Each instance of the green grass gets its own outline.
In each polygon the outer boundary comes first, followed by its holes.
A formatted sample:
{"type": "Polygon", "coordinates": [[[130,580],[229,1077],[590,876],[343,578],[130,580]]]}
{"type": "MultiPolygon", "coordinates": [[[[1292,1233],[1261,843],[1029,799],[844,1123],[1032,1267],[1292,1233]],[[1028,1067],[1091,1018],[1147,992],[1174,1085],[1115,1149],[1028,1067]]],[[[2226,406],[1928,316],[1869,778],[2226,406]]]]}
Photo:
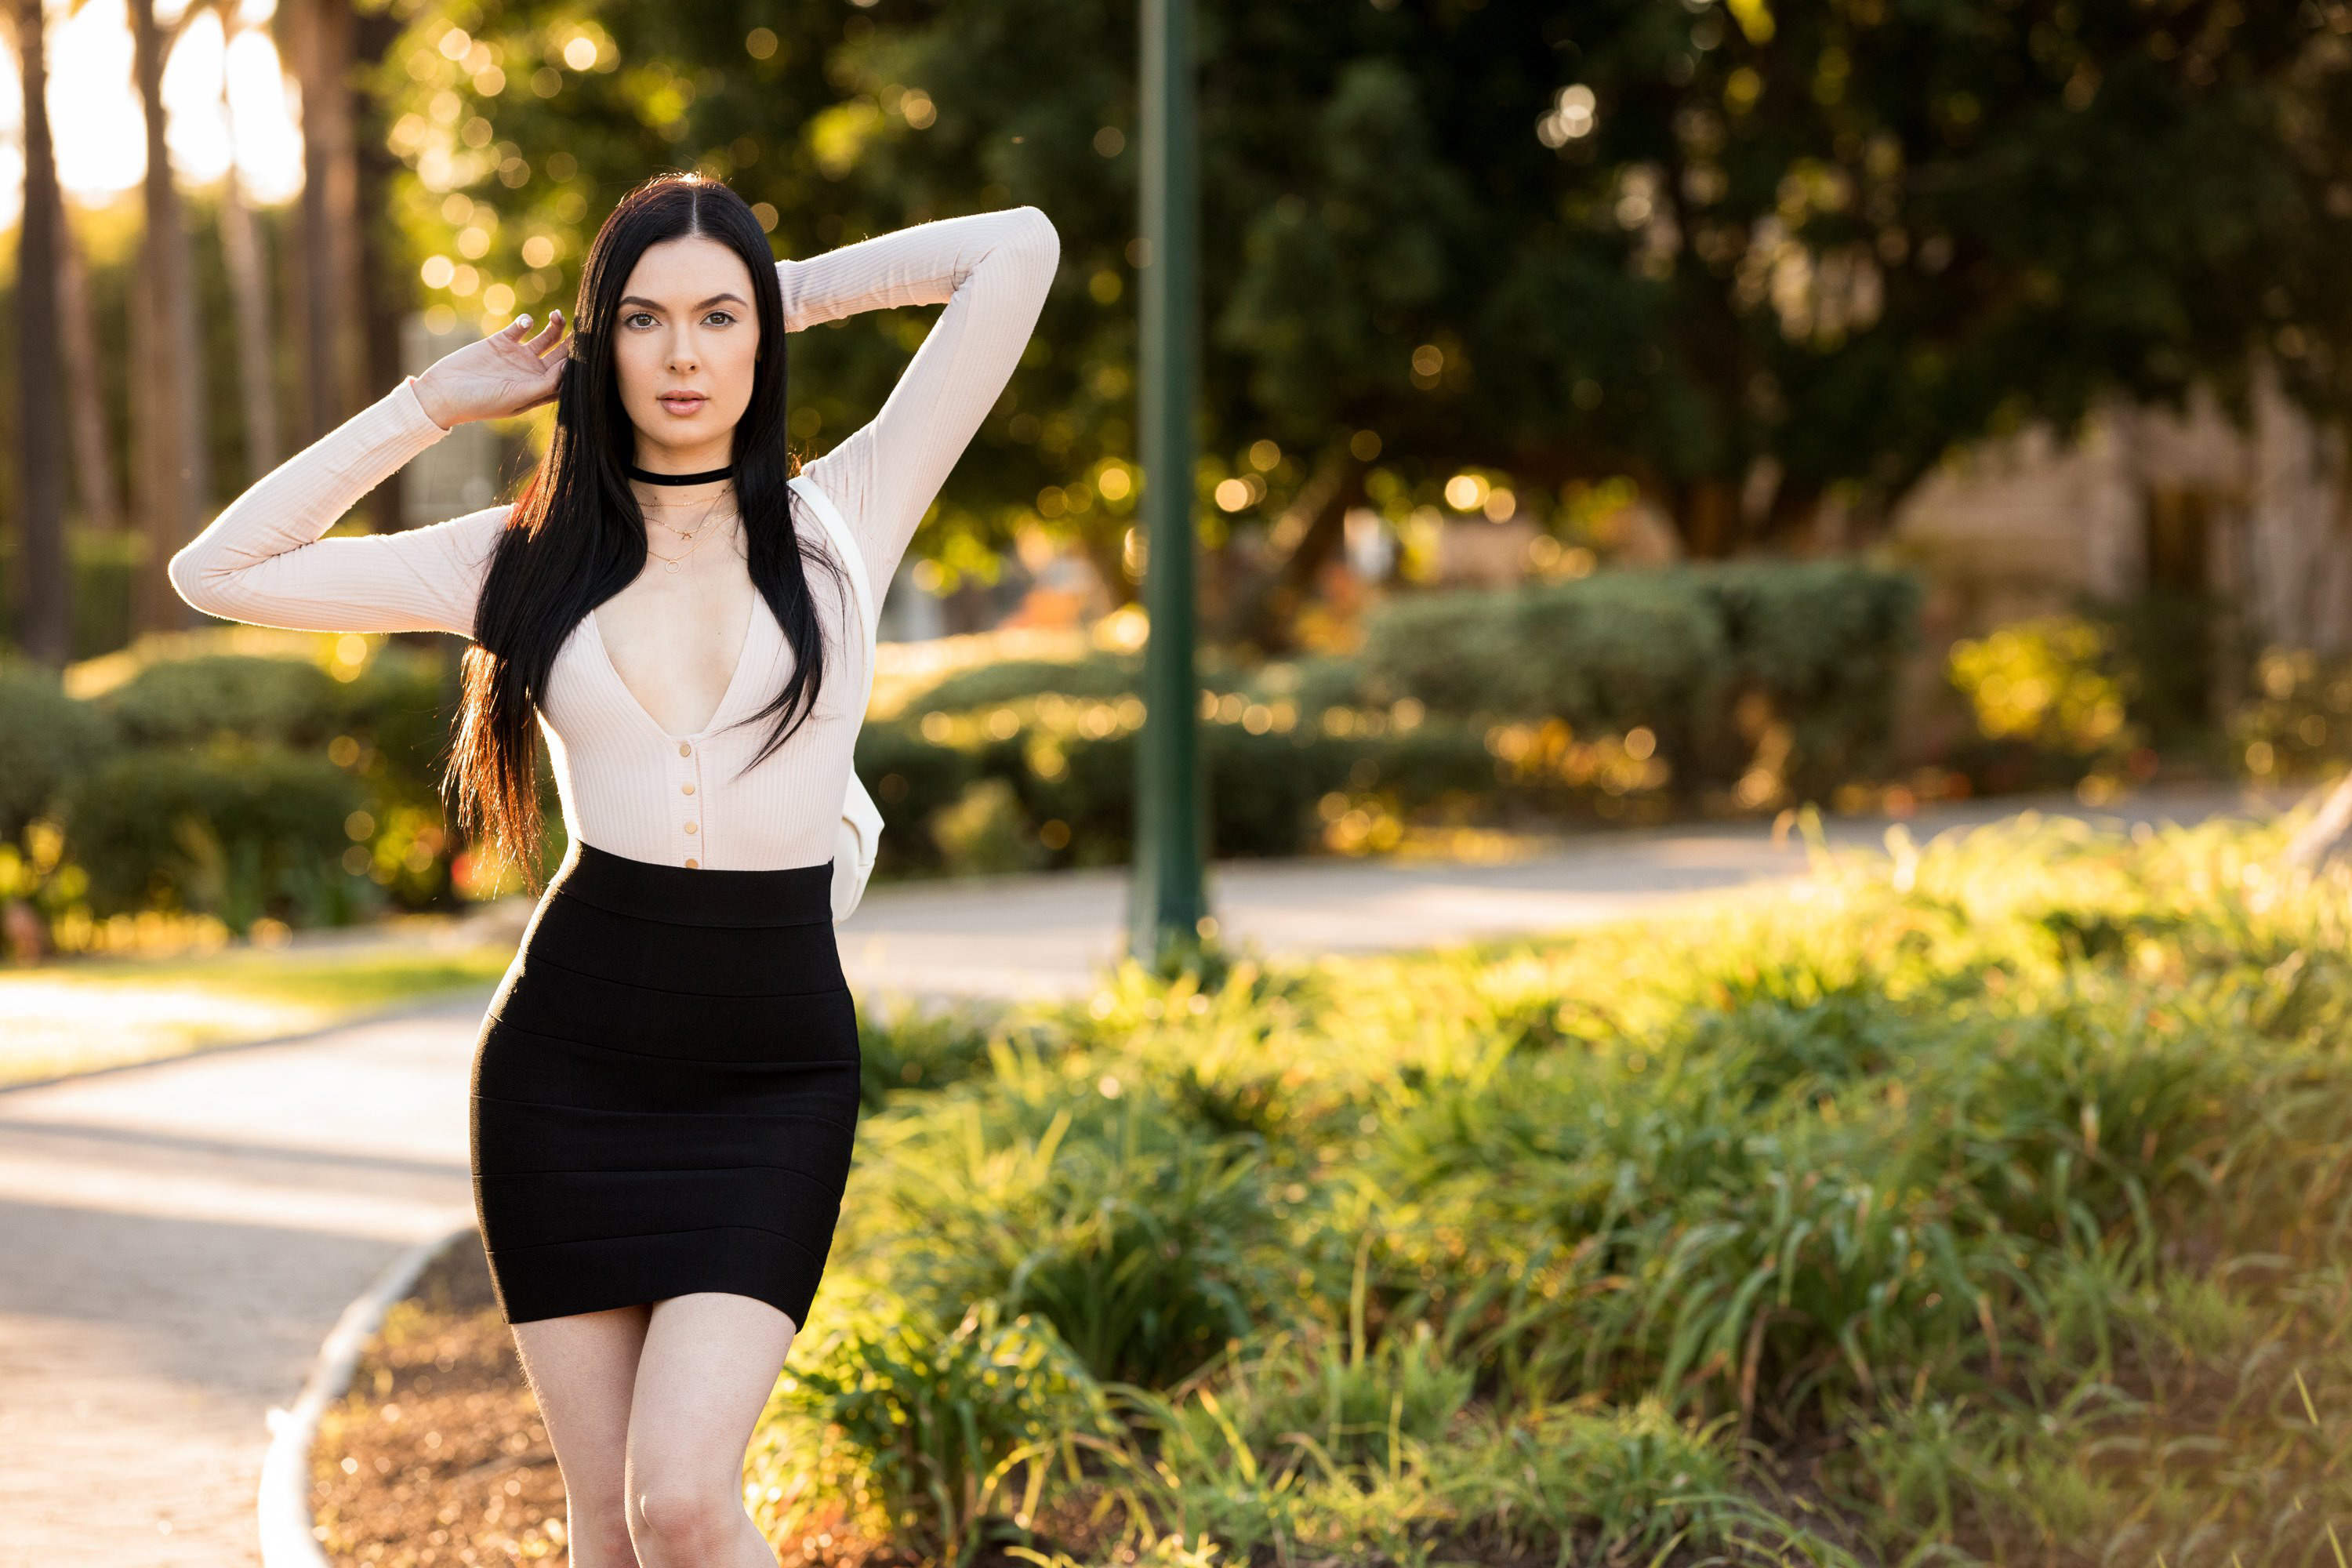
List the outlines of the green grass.
{"type": "Polygon", "coordinates": [[[381,942],[284,950],[234,948],[199,958],[87,960],[0,971],[0,1085],[31,1081],[299,1032],[355,1018],[389,1006],[493,984],[511,959],[512,947],[496,944],[453,946],[387,939],[381,942]]]}
{"type": "Polygon", "coordinates": [[[1045,1567],[1154,1558],[1291,1563],[1700,1563],[2330,1564],[2352,1523],[2352,873],[2302,886],[2269,874],[2288,824],[2223,823],[2125,837],[2032,816],[1876,857],[1846,857],[1781,895],[1543,940],[1304,963],[1235,955],[1205,984],[1122,967],[1093,997],[884,1040],[824,1292],[761,1432],[749,1495],[772,1530],[887,1533],[947,1562],[1007,1541],[1045,1567]],[[971,1313],[985,1310],[1052,1383],[974,1371],[971,1313]]]}

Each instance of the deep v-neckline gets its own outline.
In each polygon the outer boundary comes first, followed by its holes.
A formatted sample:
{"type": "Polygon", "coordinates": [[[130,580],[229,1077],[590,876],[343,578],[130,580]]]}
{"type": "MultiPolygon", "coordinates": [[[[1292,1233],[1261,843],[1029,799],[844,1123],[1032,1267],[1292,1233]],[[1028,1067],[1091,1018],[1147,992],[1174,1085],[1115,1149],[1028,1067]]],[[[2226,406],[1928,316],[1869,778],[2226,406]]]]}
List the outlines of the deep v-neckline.
{"type": "Polygon", "coordinates": [[[594,609],[591,609],[583,619],[595,643],[599,659],[625,703],[646,725],[667,742],[691,742],[708,735],[729,709],[751,659],[751,647],[765,609],[764,598],[755,592],[732,671],[719,700],[701,728],[683,734],[667,731],[628,687],[612,658],[594,609]]]}

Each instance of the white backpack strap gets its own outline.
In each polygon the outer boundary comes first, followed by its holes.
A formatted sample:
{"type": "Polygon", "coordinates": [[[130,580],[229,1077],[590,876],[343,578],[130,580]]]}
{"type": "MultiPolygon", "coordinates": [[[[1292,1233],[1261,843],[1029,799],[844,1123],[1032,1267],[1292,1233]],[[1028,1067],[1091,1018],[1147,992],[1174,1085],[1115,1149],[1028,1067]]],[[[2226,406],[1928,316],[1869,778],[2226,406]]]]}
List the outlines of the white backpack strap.
{"type": "MultiPolygon", "coordinates": [[[[845,853],[837,836],[831,895],[834,916],[837,922],[856,909],[876,861],[878,839],[886,825],[877,806],[853,769],[845,787],[839,834],[848,837],[849,847],[845,853]]],[[[793,476],[788,482],[806,500],[826,533],[835,554],[848,577],[856,613],[867,637],[867,655],[864,694],[855,710],[860,724],[871,698],[878,651],[878,609],[857,541],[828,495],[806,476],[793,476]]]]}
{"type": "Polygon", "coordinates": [[[858,542],[830,497],[806,475],[794,476],[787,482],[807,501],[825,531],[834,552],[848,575],[856,613],[868,637],[867,690],[870,696],[875,660],[870,650],[878,638],[878,611],[858,542]]]}

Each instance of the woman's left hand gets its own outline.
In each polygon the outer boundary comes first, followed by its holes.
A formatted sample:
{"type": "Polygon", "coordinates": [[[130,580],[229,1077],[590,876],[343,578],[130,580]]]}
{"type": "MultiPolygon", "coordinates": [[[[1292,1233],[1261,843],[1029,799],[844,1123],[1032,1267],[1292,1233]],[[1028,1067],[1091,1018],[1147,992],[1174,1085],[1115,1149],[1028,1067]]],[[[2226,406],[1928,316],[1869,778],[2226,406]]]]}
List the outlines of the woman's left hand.
{"type": "Polygon", "coordinates": [[[467,421],[510,416],[555,397],[572,338],[562,335],[564,322],[558,309],[539,333],[525,337],[531,318],[526,313],[499,332],[446,354],[416,377],[416,394],[427,415],[446,429],[467,421]]]}

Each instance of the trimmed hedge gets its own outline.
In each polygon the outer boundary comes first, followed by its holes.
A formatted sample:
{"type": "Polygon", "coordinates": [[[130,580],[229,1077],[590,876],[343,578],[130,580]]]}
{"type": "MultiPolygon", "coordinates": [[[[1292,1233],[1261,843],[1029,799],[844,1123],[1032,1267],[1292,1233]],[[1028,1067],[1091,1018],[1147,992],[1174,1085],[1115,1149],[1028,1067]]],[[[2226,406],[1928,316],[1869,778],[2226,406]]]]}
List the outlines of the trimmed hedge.
{"type": "MultiPolygon", "coordinates": [[[[1737,782],[1769,745],[1784,790],[1807,795],[1881,764],[1890,739],[1896,676],[1912,639],[1920,589],[1910,575],[1854,563],[1755,562],[1617,572],[1561,584],[1410,595],[1376,609],[1359,657],[1324,655],[1235,672],[1203,662],[1203,687],[1219,700],[1200,727],[1210,852],[1222,855],[1292,855],[1316,847],[1328,797],[1368,798],[1388,814],[1654,816],[1737,782]],[[1496,725],[1565,725],[1565,732],[1534,738],[1526,767],[1505,761],[1496,725]],[[1662,768],[1624,749],[1624,736],[1646,728],[1662,768]]],[[[894,874],[951,868],[956,856],[927,830],[969,790],[1009,782],[1033,832],[1060,825],[1055,864],[1117,864],[1129,854],[1139,657],[1103,653],[1075,661],[1017,659],[954,674],[863,731],[857,761],[896,830],[884,837],[882,865],[894,874]]]]}
{"type": "Polygon", "coordinates": [[[215,915],[239,933],[264,915],[299,924],[341,924],[391,902],[415,909],[448,901],[450,842],[440,826],[437,786],[455,690],[455,666],[431,651],[384,645],[348,679],[302,658],[223,655],[158,660],[91,701],[71,699],[53,673],[25,665],[0,664],[0,853],[9,890],[53,919],[79,905],[98,919],[152,909],[215,915]],[[16,851],[40,817],[64,828],[62,856],[16,851]]]}
{"type": "Polygon", "coordinates": [[[88,901],[98,917],[158,907],[218,915],[232,930],[243,931],[263,914],[306,925],[347,923],[368,900],[360,892],[366,880],[345,870],[340,860],[352,842],[346,824],[369,798],[365,782],[322,757],[263,747],[195,753],[146,748],[121,754],[86,777],[68,797],[67,815],[75,858],[89,875],[88,901]]]}
{"type": "Polygon", "coordinates": [[[55,673],[33,666],[0,662],[0,842],[15,842],[33,819],[56,810],[66,789],[101,763],[117,743],[112,725],[102,712],[68,696],[55,673]]]}
{"type": "MultiPolygon", "coordinates": [[[[1870,764],[1885,742],[1895,664],[1909,637],[1917,591],[1908,577],[1851,563],[1759,563],[1613,573],[1560,584],[1402,596],[1375,612],[1360,657],[1328,655],[1237,670],[1203,653],[1201,754],[1206,847],[1222,857],[1385,847],[1407,819],[1652,819],[1749,769],[1769,730],[1780,736],[1788,786],[1804,792],[1870,764]]],[[[94,702],[75,702],[42,673],[0,670],[0,828],[15,840],[35,816],[57,817],[96,914],[152,906],[215,912],[238,931],[262,913],[305,922],[342,921],[387,900],[412,908],[446,902],[454,891],[436,794],[456,695],[457,663],[440,652],[388,644],[354,671],[297,658],[215,655],[152,663],[94,702]]],[[[1105,651],[1075,660],[1012,659],[956,673],[859,733],[856,764],[888,820],[879,870],[884,877],[1022,864],[1118,865],[1130,855],[1141,656],[1105,651]]]]}
{"type": "Polygon", "coordinates": [[[1580,733],[1620,733],[1636,725],[1650,728],[1682,788],[1729,782],[1747,766],[1767,725],[1786,724],[1792,750],[1782,766],[1791,790],[1806,795],[1882,763],[1891,734],[1893,692],[1903,656],[1914,646],[1921,585],[1911,574],[1841,561],[1696,563],[1653,571],[1621,571],[1508,590],[1460,590],[1391,600],[1369,616],[1361,660],[1366,689],[1377,701],[1412,696],[1436,711],[1520,721],[1559,720],[1580,733]]]}

